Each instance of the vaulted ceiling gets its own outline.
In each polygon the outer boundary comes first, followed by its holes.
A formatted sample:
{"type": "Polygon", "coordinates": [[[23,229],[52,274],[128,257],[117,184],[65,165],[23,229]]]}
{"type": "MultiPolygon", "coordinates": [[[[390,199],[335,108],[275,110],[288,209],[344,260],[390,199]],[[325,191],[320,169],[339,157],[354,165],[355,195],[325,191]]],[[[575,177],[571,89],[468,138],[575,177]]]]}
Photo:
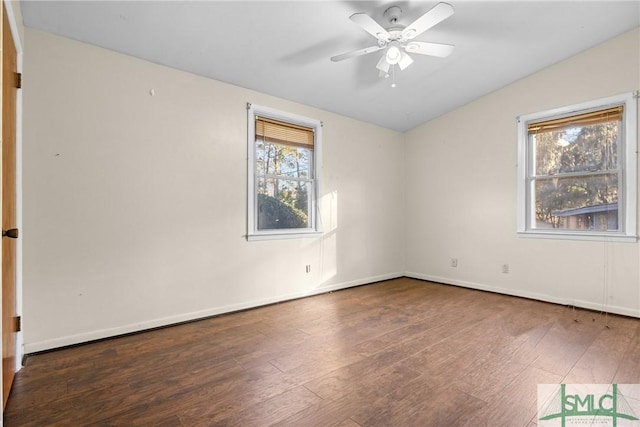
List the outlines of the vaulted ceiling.
{"type": "Polygon", "coordinates": [[[408,25],[436,5],[435,1],[68,1],[22,1],[21,6],[25,25],[189,72],[323,109],[399,131],[405,131],[524,77],[640,25],[640,1],[451,1],[455,14],[422,34],[416,40],[457,45],[452,54],[446,59],[413,54],[414,63],[403,71],[395,72],[396,88],[391,88],[391,78],[380,77],[375,67],[384,50],[336,63],[329,60],[331,56],[377,44],[375,39],[348,18],[352,13],[365,12],[386,28],[383,13],[389,6],[396,5],[403,10],[397,24],[408,25]]]}

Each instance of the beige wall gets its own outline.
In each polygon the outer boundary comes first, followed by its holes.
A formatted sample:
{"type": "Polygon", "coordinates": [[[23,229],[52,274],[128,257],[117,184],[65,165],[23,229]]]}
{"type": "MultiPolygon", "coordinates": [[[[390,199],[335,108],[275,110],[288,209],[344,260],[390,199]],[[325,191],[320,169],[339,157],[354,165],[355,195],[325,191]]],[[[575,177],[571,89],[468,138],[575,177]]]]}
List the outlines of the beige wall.
{"type": "Polygon", "coordinates": [[[531,239],[516,237],[516,116],[640,89],[639,29],[632,31],[526,78],[419,127],[404,135],[309,107],[157,65],[31,29],[26,29],[24,111],[24,333],[26,353],[34,351],[405,274],[420,278],[640,316],[640,244],[531,239]],[[247,242],[243,237],[246,230],[246,101],[316,118],[324,122],[324,169],[322,215],[325,232],[322,239],[247,242]],[[501,273],[502,264],[510,264],[510,274],[501,273]],[[458,258],[458,268],[450,268],[450,258],[458,258]]]}
{"type": "Polygon", "coordinates": [[[419,127],[406,134],[405,148],[406,190],[405,271],[410,276],[558,302],[640,316],[640,252],[638,243],[622,243],[532,239],[516,237],[516,157],[517,149],[516,116],[574,104],[640,89],[640,30],[636,29],[528,77],[419,127]],[[450,267],[450,258],[458,258],[458,268],[450,267]],[[510,273],[502,274],[502,264],[509,264],[510,273]]]}
{"type": "Polygon", "coordinates": [[[402,242],[403,182],[402,135],[365,123],[27,28],[26,32],[24,110],[24,340],[26,353],[58,346],[401,275],[403,269],[402,242]],[[323,238],[247,242],[243,236],[246,232],[247,101],[324,121],[324,171],[322,206],[323,238]],[[311,264],[311,274],[304,273],[306,264],[311,264]]]}

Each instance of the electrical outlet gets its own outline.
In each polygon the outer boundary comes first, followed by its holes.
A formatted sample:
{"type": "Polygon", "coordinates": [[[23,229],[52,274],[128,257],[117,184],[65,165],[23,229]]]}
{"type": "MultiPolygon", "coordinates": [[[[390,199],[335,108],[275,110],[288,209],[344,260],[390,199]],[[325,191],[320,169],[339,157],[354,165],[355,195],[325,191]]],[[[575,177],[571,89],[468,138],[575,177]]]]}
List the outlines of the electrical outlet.
{"type": "Polygon", "coordinates": [[[509,265],[507,264],[503,264],[502,267],[502,273],[504,274],[508,274],[509,272],[509,265]]]}
{"type": "Polygon", "coordinates": [[[306,273],[310,273],[311,271],[311,265],[306,265],[305,269],[306,273]]]}
{"type": "Polygon", "coordinates": [[[451,259],[450,263],[451,267],[457,267],[458,263],[458,262],[457,258],[451,258],[451,259]]]}

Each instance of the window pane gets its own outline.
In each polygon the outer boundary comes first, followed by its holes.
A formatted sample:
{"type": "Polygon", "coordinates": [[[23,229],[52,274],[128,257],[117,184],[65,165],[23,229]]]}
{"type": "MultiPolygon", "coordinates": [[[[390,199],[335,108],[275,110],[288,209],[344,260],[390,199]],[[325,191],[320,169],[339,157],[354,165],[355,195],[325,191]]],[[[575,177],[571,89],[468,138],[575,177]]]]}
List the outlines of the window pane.
{"type": "Polygon", "coordinates": [[[536,223],[531,226],[538,229],[553,228],[577,230],[618,231],[618,174],[606,174],[605,175],[535,180],[535,197],[536,223]]]}
{"type": "Polygon", "coordinates": [[[312,168],[311,170],[313,150],[307,148],[294,146],[263,141],[261,138],[256,141],[256,172],[258,176],[269,175],[274,175],[297,178],[312,178],[312,168]]]}
{"type": "Polygon", "coordinates": [[[552,175],[560,173],[582,172],[589,171],[604,171],[618,168],[618,149],[617,145],[619,124],[618,120],[593,125],[573,127],[555,132],[544,132],[536,134],[530,136],[535,154],[535,175],[552,175]]]}
{"type": "Polygon", "coordinates": [[[257,183],[257,218],[258,230],[306,228],[311,227],[309,215],[310,209],[310,197],[312,186],[310,181],[299,181],[271,178],[258,178],[257,183]]]}

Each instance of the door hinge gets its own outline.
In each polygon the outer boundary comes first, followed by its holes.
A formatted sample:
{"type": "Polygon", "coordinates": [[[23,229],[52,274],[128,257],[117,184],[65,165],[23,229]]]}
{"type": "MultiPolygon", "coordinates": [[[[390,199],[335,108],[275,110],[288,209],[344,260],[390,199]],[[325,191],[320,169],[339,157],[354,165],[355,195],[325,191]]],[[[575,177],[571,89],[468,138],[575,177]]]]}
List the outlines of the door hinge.
{"type": "Polygon", "coordinates": [[[15,332],[21,332],[21,316],[16,316],[15,319],[15,332]]]}
{"type": "Polygon", "coordinates": [[[16,73],[16,88],[21,89],[22,87],[22,73],[16,73]]]}

